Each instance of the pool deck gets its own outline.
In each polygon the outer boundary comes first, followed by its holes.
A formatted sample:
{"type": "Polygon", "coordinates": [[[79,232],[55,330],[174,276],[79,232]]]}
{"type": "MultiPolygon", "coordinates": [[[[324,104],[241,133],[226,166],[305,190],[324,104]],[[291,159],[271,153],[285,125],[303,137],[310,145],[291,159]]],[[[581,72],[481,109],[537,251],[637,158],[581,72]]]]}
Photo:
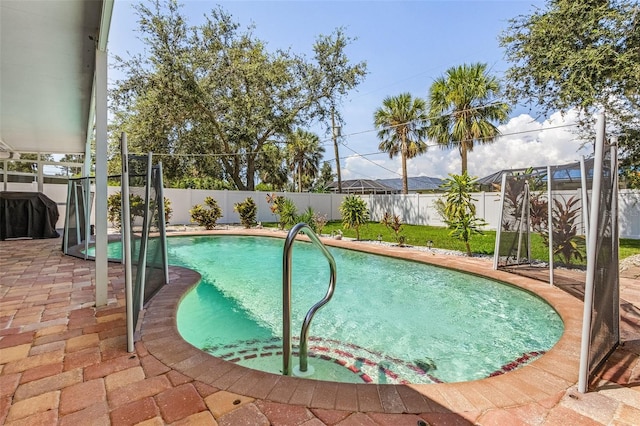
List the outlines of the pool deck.
{"type": "MultiPolygon", "coordinates": [[[[550,302],[565,321],[565,332],[559,342],[543,357],[519,369],[498,376],[471,382],[428,385],[381,385],[320,382],[278,376],[252,370],[211,357],[180,339],[175,326],[175,307],[183,293],[200,279],[197,273],[183,268],[171,267],[171,283],[154,298],[145,313],[134,354],[126,352],[124,276],[121,264],[109,264],[109,305],[94,308],[93,262],[62,255],[60,239],[0,241],[0,424],[27,425],[134,425],[190,424],[205,425],[419,425],[468,425],[628,425],[638,424],[640,417],[640,284],[637,279],[621,278],[621,346],[615,351],[585,395],[576,391],[583,303],[570,292],[527,277],[493,270],[491,260],[441,255],[405,248],[328,239],[326,243],[426,262],[502,280],[535,292],[550,302]]],[[[251,234],[274,236],[274,230],[251,230],[251,234]]],[[[572,279],[579,283],[585,276],[577,273],[572,279]]],[[[234,233],[239,231],[211,231],[215,234],[234,233]]]]}

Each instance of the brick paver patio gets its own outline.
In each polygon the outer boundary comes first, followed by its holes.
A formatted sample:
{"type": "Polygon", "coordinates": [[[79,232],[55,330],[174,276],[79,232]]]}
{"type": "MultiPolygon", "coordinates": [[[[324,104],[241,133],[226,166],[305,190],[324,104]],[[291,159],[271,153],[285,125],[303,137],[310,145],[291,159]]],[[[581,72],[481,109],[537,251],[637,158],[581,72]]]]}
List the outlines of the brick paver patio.
{"type": "MultiPolygon", "coordinates": [[[[566,293],[530,279],[514,276],[510,281],[535,291],[552,302],[565,321],[566,330],[560,342],[545,356],[524,368],[493,378],[459,384],[415,385],[354,385],[309,381],[252,371],[202,353],[178,337],[174,326],[175,306],[181,294],[199,279],[197,272],[171,267],[172,284],[160,292],[146,313],[135,353],[126,352],[124,277],[120,264],[109,264],[109,305],[94,309],[93,262],[62,255],[59,239],[2,241],[0,247],[0,423],[11,425],[164,425],[392,425],[458,425],[469,424],[494,425],[638,425],[640,421],[640,285],[637,280],[623,279],[621,285],[624,304],[621,323],[623,342],[610,359],[589,394],[576,393],[577,359],[582,303],[566,293]]],[[[430,255],[430,261],[504,279],[503,272],[491,271],[491,263],[485,260],[430,255]]],[[[423,260],[428,255],[406,249],[402,256],[423,260]]]]}

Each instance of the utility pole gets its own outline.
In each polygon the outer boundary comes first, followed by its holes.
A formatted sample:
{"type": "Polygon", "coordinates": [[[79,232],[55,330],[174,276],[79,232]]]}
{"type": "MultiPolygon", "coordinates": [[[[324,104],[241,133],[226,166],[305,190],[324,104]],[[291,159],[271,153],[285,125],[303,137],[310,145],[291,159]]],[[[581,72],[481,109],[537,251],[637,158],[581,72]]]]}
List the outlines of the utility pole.
{"type": "Polygon", "coordinates": [[[333,108],[331,113],[332,135],[333,140],[337,172],[338,189],[338,193],[342,193],[342,188],[341,175],[339,154],[337,138],[340,136],[340,127],[335,127],[335,118],[334,111],[333,108]]]}

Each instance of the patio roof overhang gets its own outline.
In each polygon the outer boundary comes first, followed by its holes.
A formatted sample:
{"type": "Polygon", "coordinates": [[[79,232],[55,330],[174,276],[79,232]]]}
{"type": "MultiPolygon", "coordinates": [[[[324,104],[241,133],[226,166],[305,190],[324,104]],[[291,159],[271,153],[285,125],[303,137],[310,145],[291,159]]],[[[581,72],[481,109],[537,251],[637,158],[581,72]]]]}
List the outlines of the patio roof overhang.
{"type": "Polygon", "coordinates": [[[95,61],[96,49],[105,51],[114,0],[51,0],[45,1],[1,0],[0,8],[0,157],[8,157],[11,153],[40,152],[65,154],[86,153],[90,144],[93,125],[93,98],[96,66],[95,61]]]}

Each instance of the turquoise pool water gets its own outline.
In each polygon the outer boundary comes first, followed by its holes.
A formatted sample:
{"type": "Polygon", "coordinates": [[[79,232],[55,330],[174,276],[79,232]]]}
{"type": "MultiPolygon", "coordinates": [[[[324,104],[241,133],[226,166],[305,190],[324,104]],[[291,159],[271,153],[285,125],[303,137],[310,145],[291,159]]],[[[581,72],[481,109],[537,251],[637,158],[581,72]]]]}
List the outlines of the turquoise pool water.
{"type": "MultiPolygon", "coordinates": [[[[312,378],[351,382],[400,383],[426,383],[468,381],[503,373],[535,359],[555,344],[562,334],[563,324],[556,312],[543,299],[515,287],[480,277],[418,263],[329,247],[336,260],[338,275],[335,296],[315,317],[310,329],[309,363],[317,371],[312,378]]],[[[204,279],[180,302],[177,318],[180,334],[190,343],[221,358],[253,368],[279,373],[282,366],[282,253],[284,240],[275,238],[226,236],[169,237],[169,258],[171,263],[191,268],[201,273],[204,279]]],[[[296,242],[293,249],[292,334],[298,335],[306,311],[325,294],[328,285],[329,267],[317,248],[308,243],[296,242]]]]}

